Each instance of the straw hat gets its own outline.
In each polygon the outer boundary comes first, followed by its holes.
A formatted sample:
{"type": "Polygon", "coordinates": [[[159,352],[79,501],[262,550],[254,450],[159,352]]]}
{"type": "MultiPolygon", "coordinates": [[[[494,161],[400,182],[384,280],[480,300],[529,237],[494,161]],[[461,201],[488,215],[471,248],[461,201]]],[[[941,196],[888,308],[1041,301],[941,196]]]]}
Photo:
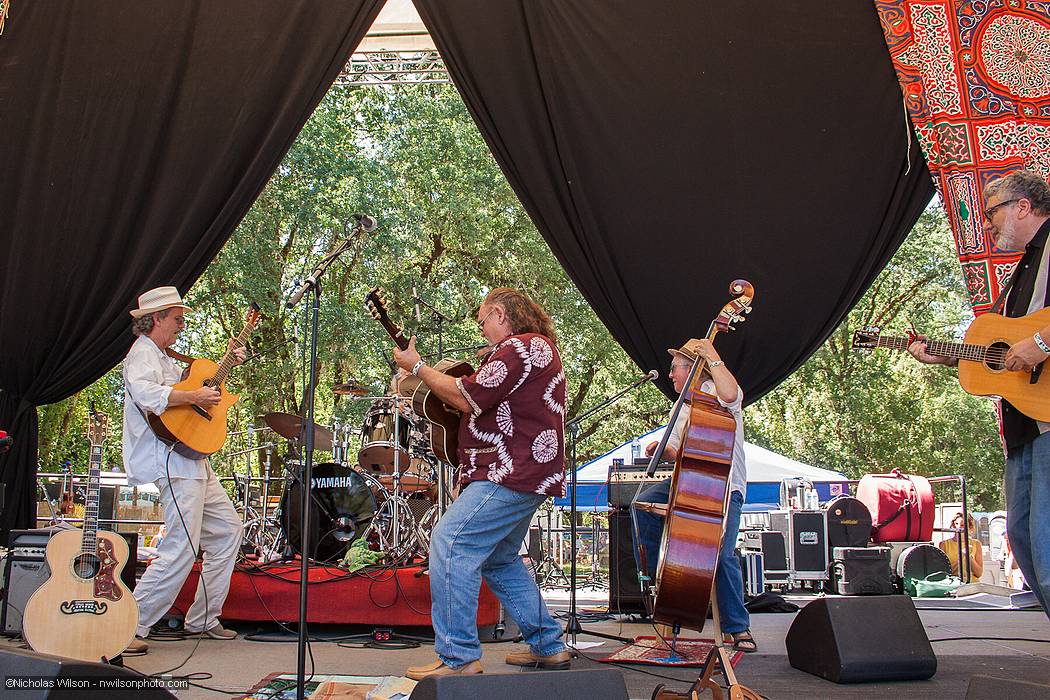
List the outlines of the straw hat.
{"type": "Polygon", "coordinates": [[[176,307],[180,307],[187,310],[191,310],[183,301],[177,289],[172,286],[162,286],[150,290],[138,296],[138,308],[129,312],[136,319],[152,313],[176,307]]]}
{"type": "Polygon", "coordinates": [[[699,350],[700,340],[694,338],[689,340],[679,348],[675,349],[668,348],[667,352],[673,356],[678,355],[682,355],[691,362],[695,362],[699,354],[699,350]]]}

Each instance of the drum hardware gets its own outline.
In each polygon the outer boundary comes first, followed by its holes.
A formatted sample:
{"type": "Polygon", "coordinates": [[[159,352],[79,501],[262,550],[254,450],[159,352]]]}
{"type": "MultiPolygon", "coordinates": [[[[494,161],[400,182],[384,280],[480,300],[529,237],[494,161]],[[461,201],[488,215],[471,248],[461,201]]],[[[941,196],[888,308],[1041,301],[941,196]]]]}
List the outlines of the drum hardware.
{"type": "MultiPolygon", "coordinates": [[[[303,422],[300,416],[286,413],[272,412],[259,417],[266,425],[279,435],[289,440],[298,442],[302,429],[303,422]]],[[[314,449],[324,451],[331,451],[333,436],[331,430],[314,423],[313,430],[314,449]]]]}

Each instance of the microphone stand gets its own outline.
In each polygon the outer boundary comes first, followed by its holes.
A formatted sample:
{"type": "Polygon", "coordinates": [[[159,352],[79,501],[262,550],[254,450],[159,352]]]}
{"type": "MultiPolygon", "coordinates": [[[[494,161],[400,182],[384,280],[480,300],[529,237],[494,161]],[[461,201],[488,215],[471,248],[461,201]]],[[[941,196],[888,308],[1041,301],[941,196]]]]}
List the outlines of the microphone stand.
{"type": "MultiPolygon", "coordinates": [[[[304,395],[304,415],[300,421],[300,442],[305,445],[305,460],[300,474],[301,542],[300,593],[297,648],[296,700],[305,700],[305,675],[307,632],[307,616],[310,539],[309,525],[310,519],[309,505],[312,499],[312,472],[315,437],[314,423],[317,374],[317,354],[319,315],[321,294],[320,279],[336,259],[349,248],[351,240],[357,237],[347,237],[335,249],[319,262],[309,277],[292,295],[286,303],[287,308],[294,308],[307,291],[311,292],[310,367],[304,395]]],[[[373,220],[369,223],[354,215],[358,222],[354,229],[358,234],[375,226],[373,220]]]]}
{"type": "Polygon", "coordinates": [[[577,575],[577,552],[576,531],[577,509],[577,442],[582,421],[595,415],[611,406],[632,390],[653,379],[652,374],[647,374],[644,379],[633,383],[566,423],[569,439],[570,483],[570,598],[568,615],[564,632],[570,638],[570,646],[575,646],[577,634],[582,634],[621,642],[626,644],[633,643],[633,639],[584,629],[580,623],[577,611],[576,591],[577,575]]]}
{"type": "MultiPolygon", "coordinates": [[[[426,307],[431,313],[433,319],[437,326],[438,342],[438,349],[435,355],[439,360],[443,359],[444,354],[443,337],[445,321],[452,322],[450,318],[430,303],[416,294],[416,290],[413,286],[412,298],[416,306],[417,314],[419,305],[426,307]]],[[[444,515],[448,505],[448,486],[446,482],[446,471],[443,464],[437,469],[437,488],[438,492],[437,503],[437,512],[439,518],[444,515]]],[[[428,563],[424,563],[423,571],[428,567],[428,563]]]]}

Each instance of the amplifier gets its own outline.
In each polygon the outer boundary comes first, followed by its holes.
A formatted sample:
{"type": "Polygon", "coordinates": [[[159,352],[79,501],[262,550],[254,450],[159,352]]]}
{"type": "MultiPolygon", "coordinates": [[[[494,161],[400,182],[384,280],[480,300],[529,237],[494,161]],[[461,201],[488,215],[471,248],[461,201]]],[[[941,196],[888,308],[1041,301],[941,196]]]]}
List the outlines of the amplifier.
{"type": "Polygon", "coordinates": [[[824,581],[828,580],[829,552],[827,541],[827,520],[825,511],[780,510],[770,512],[772,528],[785,534],[788,544],[788,554],[793,580],[824,581]]]}
{"type": "Polygon", "coordinates": [[[609,506],[620,507],[630,506],[635,494],[671,477],[673,473],[673,463],[660,463],[652,478],[646,475],[648,463],[640,461],[633,465],[624,465],[614,462],[609,468],[608,485],[609,506]]]}

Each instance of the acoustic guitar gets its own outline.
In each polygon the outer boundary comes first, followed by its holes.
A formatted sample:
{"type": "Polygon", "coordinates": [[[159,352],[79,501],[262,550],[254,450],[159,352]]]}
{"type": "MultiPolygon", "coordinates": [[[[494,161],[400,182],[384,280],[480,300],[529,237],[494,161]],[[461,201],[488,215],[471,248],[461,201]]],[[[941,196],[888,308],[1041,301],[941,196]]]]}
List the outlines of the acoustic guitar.
{"type": "MultiPolygon", "coordinates": [[[[959,359],[958,374],[961,387],[968,393],[979,396],[998,396],[1008,401],[1023,414],[1035,420],[1050,421],[1050,379],[1044,371],[1044,364],[1040,364],[1031,372],[1006,370],[1004,364],[1007,352],[1013,344],[1032,337],[1035,333],[1050,325],[1050,306],[1023,317],[1013,318],[987,313],[976,318],[967,330],[962,343],[946,341],[927,341],[927,352],[935,356],[959,359]]],[[[878,327],[868,326],[854,332],[852,348],[867,350],[882,348],[906,351],[909,345],[918,338],[912,333],[905,337],[884,337],[878,327]]]]}
{"type": "Polygon", "coordinates": [[[134,637],[138,622],[138,610],[135,598],[119,576],[129,557],[128,546],[123,537],[111,532],[98,530],[99,490],[102,448],[108,429],[107,416],[92,412],[89,417],[90,460],[83,529],[61,531],[51,537],[46,548],[46,559],[52,575],[31,597],[23,614],[23,635],[32,649],[38,652],[87,661],[107,661],[121,654],[134,637]]]}
{"type": "MultiPolygon", "coordinates": [[[[427,422],[431,449],[437,458],[446,463],[454,465],[458,464],[457,452],[459,427],[461,414],[457,409],[449,406],[439,399],[424,382],[414,375],[410,374],[400,380],[399,393],[412,401],[413,412],[427,422]]],[[[400,328],[390,320],[386,309],[383,289],[377,287],[366,294],[365,305],[372,315],[383,327],[401,350],[408,349],[409,342],[400,328]]],[[[474,370],[468,362],[442,358],[433,368],[449,376],[462,377],[472,374],[474,370]]]]}
{"type": "Polygon", "coordinates": [[[158,438],[173,447],[174,451],[190,459],[202,459],[219,450],[224,443],[227,435],[227,412],[241,398],[227,391],[224,383],[229,372],[235,364],[234,349],[244,346],[248,337],[257,325],[261,317],[259,306],[253,302],[248,312],[244,326],[219,364],[207,359],[196,359],[190,364],[188,377],[173,386],[174,390],[193,391],[206,386],[220,391],[220,400],[218,404],[208,409],[195,405],[171,406],[160,415],[148,414],[147,421],[158,438]]]}

